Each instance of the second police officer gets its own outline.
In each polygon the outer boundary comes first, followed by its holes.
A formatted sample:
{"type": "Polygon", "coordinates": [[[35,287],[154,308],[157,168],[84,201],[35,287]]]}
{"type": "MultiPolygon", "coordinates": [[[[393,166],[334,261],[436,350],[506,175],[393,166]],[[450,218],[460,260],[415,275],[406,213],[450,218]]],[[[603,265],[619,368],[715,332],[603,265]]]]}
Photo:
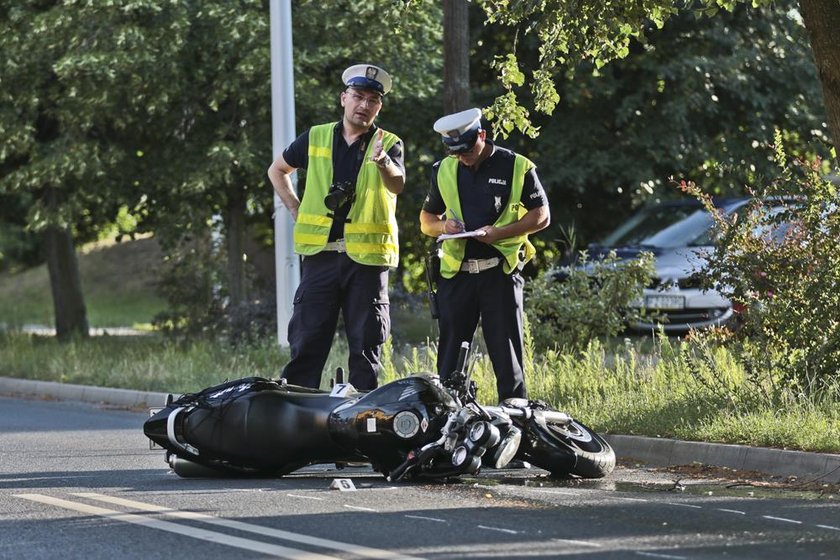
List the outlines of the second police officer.
{"type": "Polygon", "coordinates": [[[444,380],[455,370],[462,341],[472,340],[480,320],[489,356],[496,376],[499,399],[527,396],[523,370],[523,281],[519,270],[534,256],[535,250],[527,236],[549,226],[550,214],[547,199],[533,163],[525,157],[498,146],[486,138],[479,109],[470,109],[443,117],[434,124],[434,130],[440,134],[449,156],[435,163],[432,168],[430,189],[420,214],[421,231],[431,237],[468,232],[470,236],[444,240],[439,248],[440,270],[437,282],[440,332],[437,363],[438,372],[444,380]]]}
{"type": "Polygon", "coordinates": [[[342,75],[344,89],[339,97],[343,111],[342,120],[314,126],[296,139],[270,166],[268,174],[275,191],[294,219],[294,251],[302,256],[301,281],[294,298],[294,311],[287,330],[292,357],[281,375],[290,383],[315,388],[319,387],[323,368],[328,357],[336,329],[339,312],[343,315],[349,349],[349,380],[357,389],[368,390],[376,388],[382,346],[390,332],[388,285],[389,268],[398,264],[398,236],[395,212],[397,196],[405,186],[402,140],[394,134],[377,127],[374,122],[380,111],[383,98],[391,89],[392,79],[385,70],[369,63],[350,66],[342,75]],[[295,195],[289,175],[299,168],[306,168],[306,183],[302,200],[295,195]]]}

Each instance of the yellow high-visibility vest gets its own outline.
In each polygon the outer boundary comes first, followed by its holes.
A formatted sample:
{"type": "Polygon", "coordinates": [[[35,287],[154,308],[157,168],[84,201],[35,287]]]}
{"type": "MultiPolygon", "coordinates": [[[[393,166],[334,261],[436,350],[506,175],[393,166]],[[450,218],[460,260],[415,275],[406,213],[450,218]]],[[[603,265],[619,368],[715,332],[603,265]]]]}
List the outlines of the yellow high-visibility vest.
{"type": "MultiPolygon", "coordinates": [[[[350,258],[362,264],[396,267],[399,257],[398,230],[395,213],[397,196],[387,189],[382,180],[377,166],[370,161],[374,144],[372,140],[367,147],[357,178],[355,200],[352,205],[344,229],[346,251],[350,258]]],[[[323,250],[327,242],[333,220],[324,202],[333,178],[332,150],[335,122],[315,126],[310,129],[306,186],[294,227],[294,251],[302,255],[313,255],[323,250]]],[[[400,140],[395,134],[383,131],[383,150],[387,151],[400,140]]]]}
{"type": "MultiPolygon", "coordinates": [[[[536,165],[522,155],[515,154],[513,177],[508,203],[495,223],[494,227],[501,227],[517,221],[528,212],[520,202],[526,173],[536,165]]],[[[503,265],[504,272],[509,274],[532,259],[536,251],[530,242],[527,233],[519,236],[503,239],[490,244],[500,252],[504,260],[503,265]],[[520,250],[524,247],[524,255],[520,250]]],[[[457,182],[458,158],[448,157],[440,162],[437,177],[438,187],[448,212],[455,216],[463,216],[461,209],[457,182]]],[[[451,278],[460,271],[466,249],[466,239],[453,239],[443,241],[441,251],[441,273],[444,278],[451,278]]]]}

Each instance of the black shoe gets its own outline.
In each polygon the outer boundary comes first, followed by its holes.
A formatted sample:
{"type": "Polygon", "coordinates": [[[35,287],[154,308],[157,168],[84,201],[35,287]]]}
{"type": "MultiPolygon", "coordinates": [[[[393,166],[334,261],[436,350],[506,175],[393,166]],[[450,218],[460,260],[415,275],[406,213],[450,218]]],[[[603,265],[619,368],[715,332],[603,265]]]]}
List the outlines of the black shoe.
{"type": "Polygon", "coordinates": [[[504,468],[509,469],[528,469],[532,468],[530,463],[526,461],[515,459],[509,462],[504,468]]]}

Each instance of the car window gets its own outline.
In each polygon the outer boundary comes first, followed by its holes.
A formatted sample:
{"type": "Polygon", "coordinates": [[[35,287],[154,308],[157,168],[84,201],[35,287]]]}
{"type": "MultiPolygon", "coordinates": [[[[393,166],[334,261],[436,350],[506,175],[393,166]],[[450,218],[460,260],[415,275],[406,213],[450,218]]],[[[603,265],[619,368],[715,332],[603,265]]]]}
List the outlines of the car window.
{"type": "Polygon", "coordinates": [[[766,213],[767,221],[758,225],[754,228],[752,233],[756,237],[764,239],[776,244],[780,244],[784,242],[785,237],[791,226],[791,222],[780,220],[779,215],[783,218],[789,218],[791,213],[791,208],[784,206],[778,206],[767,209],[766,213]]]}
{"type": "Polygon", "coordinates": [[[713,232],[713,217],[705,210],[695,210],[691,215],[665,228],[646,239],[643,243],[657,247],[669,248],[691,246],[711,245],[713,232]]]}
{"type": "MultiPolygon", "coordinates": [[[[711,246],[715,244],[717,234],[712,216],[703,208],[693,204],[675,205],[671,204],[644,208],[621,225],[599,244],[604,247],[646,247],[667,249],[682,247],[694,247],[711,246]]],[[[794,209],[789,204],[766,207],[769,221],[757,226],[753,234],[780,244],[790,228],[790,223],[784,219],[794,209]]],[[[722,205],[721,210],[728,216],[752,211],[752,207],[744,200],[738,200],[722,205]]]]}
{"type": "Polygon", "coordinates": [[[697,206],[664,206],[650,207],[641,211],[630,218],[600,242],[603,247],[612,247],[646,245],[652,245],[651,240],[658,233],[677,223],[682,221],[698,212],[697,206]]]}

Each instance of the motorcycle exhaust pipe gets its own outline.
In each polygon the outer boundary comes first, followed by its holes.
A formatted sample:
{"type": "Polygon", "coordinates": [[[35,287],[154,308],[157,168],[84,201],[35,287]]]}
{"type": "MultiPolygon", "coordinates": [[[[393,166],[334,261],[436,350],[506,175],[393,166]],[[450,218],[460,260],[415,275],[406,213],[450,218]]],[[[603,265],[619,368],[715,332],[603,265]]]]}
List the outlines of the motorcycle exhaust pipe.
{"type": "Polygon", "coordinates": [[[195,462],[172,455],[169,459],[170,466],[177,475],[184,478],[226,478],[232,476],[232,474],[224,470],[219,469],[200,464],[195,462]]]}

